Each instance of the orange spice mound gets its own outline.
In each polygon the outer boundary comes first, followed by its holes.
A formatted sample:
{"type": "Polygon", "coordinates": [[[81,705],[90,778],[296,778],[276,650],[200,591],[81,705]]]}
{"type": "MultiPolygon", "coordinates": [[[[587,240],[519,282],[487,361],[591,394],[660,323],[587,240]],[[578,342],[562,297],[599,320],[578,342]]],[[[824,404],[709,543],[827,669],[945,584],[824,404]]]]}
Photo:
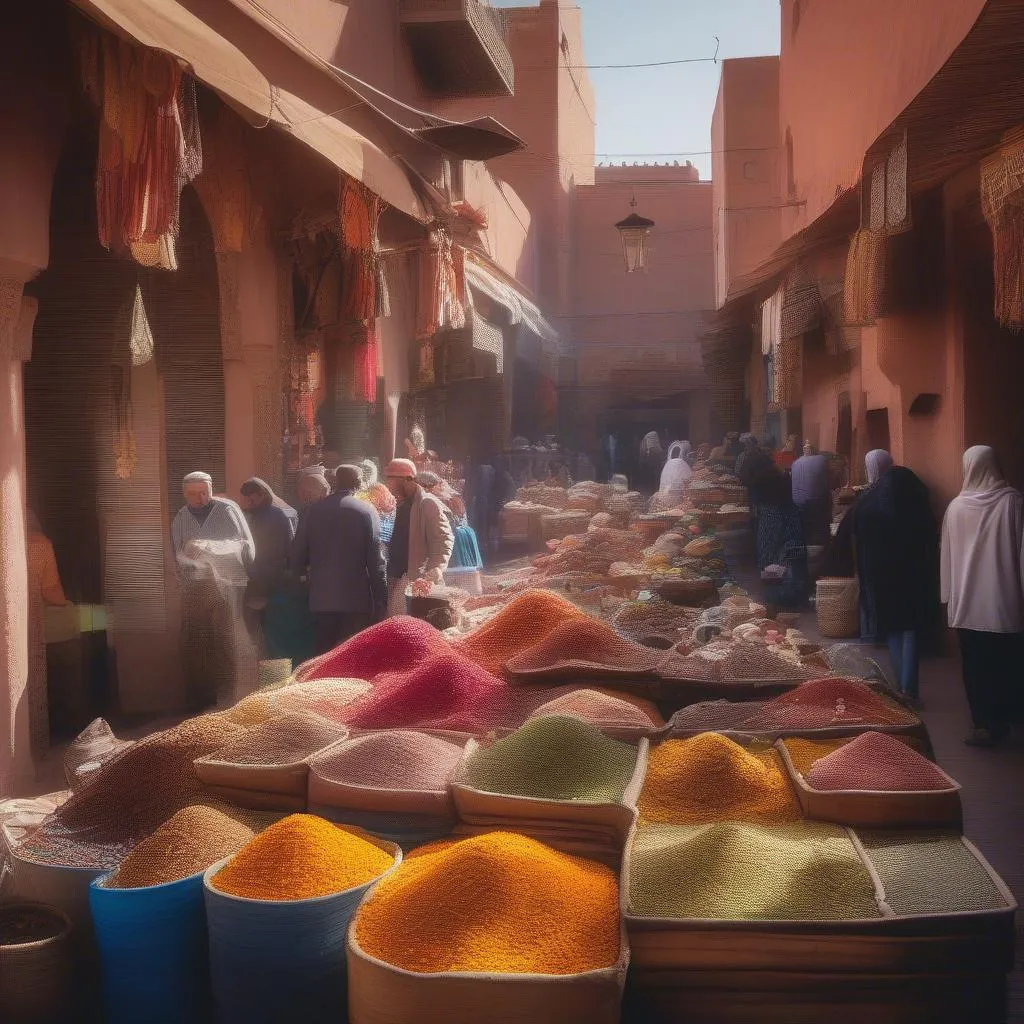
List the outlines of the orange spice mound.
{"type": "Polygon", "coordinates": [[[394,858],[374,844],[315,815],[293,814],[271,825],[240,850],[233,860],[214,875],[211,883],[215,889],[238,897],[262,900],[304,900],[338,893],[363,885],[380,876],[392,866],[394,858]]]}
{"type": "Polygon", "coordinates": [[[524,674],[554,672],[564,666],[590,667],[626,674],[651,672],[664,660],[665,654],[624,638],[604,622],[588,618],[578,618],[564,622],[533,646],[507,663],[507,670],[513,674],[524,674]]]}
{"type": "Polygon", "coordinates": [[[501,674],[506,662],[542,639],[564,622],[587,617],[572,602],[550,591],[537,589],[524,592],[515,598],[479,629],[454,645],[460,652],[494,674],[501,674]]]}
{"type": "Polygon", "coordinates": [[[521,834],[493,832],[460,841],[442,841],[416,850],[392,876],[380,882],[354,919],[355,938],[366,953],[402,969],[421,973],[458,972],[565,975],[612,967],[621,954],[617,875],[603,865],[556,851],[521,834]]]}
{"type": "Polygon", "coordinates": [[[687,825],[723,820],[771,823],[799,820],[800,811],[778,755],[774,750],[750,751],[719,733],[703,733],[688,739],[669,740],[653,748],[650,753],[645,781],[638,803],[641,818],[648,821],[687,825]]]}

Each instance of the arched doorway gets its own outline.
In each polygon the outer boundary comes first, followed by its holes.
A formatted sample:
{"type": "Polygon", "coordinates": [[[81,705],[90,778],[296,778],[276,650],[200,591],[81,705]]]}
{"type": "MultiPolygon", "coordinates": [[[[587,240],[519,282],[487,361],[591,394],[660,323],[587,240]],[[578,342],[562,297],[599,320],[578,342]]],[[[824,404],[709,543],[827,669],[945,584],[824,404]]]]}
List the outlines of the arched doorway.
{"type": "Polygon", "coordinates": [[[64,643],[48,645],[51,718],[60,733],[72,732],[101,711],[154,712],[180,706],[182,691],[177,645],[177,590],[169,544],[169,521],[181,504],[181,476],[197,467],[209,471],[222,489],[225,475],[224,379],[220,337],[217,270],[210,229],[195,193],[183,192],[177,271],[146,270],[127,257],[108,252],[97,242],[94,181],[97,138],[96,123],[85,119],[70,128],[52,189],[50,265],[29,290],[40,300],[32,358],[25,368],[27,478],[31,503],[53,544],[68,599],[89,609],[78,617],[84,631],[64,643]],[[154,341],[154,359],[133,359],[131,321],[138,294],[154,341]],[[117,431],[126,427],[132,442],[115,446],[117,431]]]}

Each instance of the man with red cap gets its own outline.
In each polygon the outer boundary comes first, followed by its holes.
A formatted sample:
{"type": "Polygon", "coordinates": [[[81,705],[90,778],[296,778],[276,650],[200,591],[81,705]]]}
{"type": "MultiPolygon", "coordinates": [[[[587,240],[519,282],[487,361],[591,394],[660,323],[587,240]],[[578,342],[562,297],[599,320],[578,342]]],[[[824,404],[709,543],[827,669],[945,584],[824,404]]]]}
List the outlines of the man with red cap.
{"type": "Polygon", "coordinates": [[[393,459],[385,469],[385,481],[398,503],[388,556],[389,614],[404,614],[406,610],[404,596],[409,581],[424,580],[440,584],[453,552],[454,536],[442,503],[423,489],[417,481],[417,466],[409,459],[393,459]]]}

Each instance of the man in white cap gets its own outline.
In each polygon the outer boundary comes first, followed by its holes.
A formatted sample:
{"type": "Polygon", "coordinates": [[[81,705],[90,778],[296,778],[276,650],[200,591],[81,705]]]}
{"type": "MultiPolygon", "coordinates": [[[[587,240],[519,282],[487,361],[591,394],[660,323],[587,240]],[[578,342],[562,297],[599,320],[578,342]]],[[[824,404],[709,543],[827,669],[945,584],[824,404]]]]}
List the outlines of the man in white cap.
{"type": "Polygon", "coordinates": [[[424,580],[438,584],[442,583],[444,571],[448,568],[454,545],[454,537],[447,514],[440,500],[427,492],[417,481],[418,468],[411,460],[398,458],[391,461],[384,472],[386,485],[398,501],[395,524],[388,550],[389,615],[405,614],[405,589],[410,581],[424,580]]]}
{"type": "Polygon", "coordinates": [[[214,497],[212,476],[201,471],[186,475],[183,482],[184,507],[177,512],[171,527],[172,542],[182,590],[182,654],[186,688],[186,700],[190,710],[203,710],[221,698],[230,699],[242,646],[247,644],[242,615],[243,599],[255,553],[253,538],[240,507],[228,498],[214,497]]]}

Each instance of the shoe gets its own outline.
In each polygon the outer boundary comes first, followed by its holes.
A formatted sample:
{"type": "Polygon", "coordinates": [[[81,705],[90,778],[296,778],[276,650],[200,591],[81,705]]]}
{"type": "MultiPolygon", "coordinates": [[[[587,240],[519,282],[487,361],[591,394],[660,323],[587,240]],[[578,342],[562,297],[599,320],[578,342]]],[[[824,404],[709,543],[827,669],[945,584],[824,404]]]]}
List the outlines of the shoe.
{"type": "Polygon", "coordinates": [[[996,746],[997,741],[990,731],[985,728],[974,728],[968,735],[964,741],[966,745],[979,748],[990,748],[996,746]]]}

